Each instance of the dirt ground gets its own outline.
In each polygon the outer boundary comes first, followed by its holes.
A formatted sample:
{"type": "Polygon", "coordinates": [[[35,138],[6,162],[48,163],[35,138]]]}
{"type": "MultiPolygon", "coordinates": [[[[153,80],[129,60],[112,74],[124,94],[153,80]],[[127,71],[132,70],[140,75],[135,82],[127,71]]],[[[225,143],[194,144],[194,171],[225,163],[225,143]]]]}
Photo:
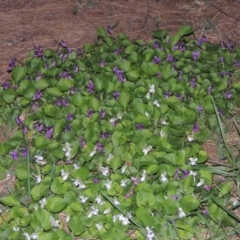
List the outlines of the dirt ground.
{"type": "MultiPolygon", "coordinates": [[[[86,42],[94,42],[96,39],[96,31],[99,26],[108,26],[118,25],[114,30],[114,36],[121,32],[129,36],[131,40],[138,39],[150,40],[153,31],[157,29],[165,29],[174,34],[183,24],[190,24],[195,28],[196,38],[205,33],[210,42],[217,43],[231,39],[236,45],[240,46],[240,0],[146,0],[50,0],[0,0],[0,83],[10,78],[6,71],[8,66],[9,60],[15,57],[19,63],[23,62],[29,51],[35,46],[41,45],[45,48],[57,49],[57,42],[63,40],[67,42],[70,47],[75,48],[81,47],[86,42]]],[[[216,148],[215,144],[206,144],[205,147],[211,158],[216,158],[216,148]]]]}

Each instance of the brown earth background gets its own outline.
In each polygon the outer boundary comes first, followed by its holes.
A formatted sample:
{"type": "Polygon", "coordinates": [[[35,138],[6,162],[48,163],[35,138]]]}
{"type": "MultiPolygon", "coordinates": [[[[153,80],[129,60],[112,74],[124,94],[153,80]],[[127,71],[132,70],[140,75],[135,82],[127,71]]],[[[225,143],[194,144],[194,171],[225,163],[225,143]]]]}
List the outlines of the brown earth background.
{"type": "MultiPolygon", "coordinates": [[[[104,27],[116,25],[113,36],[123,31],[131,40],[141,39],[146,40],[150,40],[154,30],[161,29],[166,29],[173,35],[182,25],[191,24],[195,30],[195,36],[199,37],[204,33],[211,43],[217,43],[230,40],[236,45],[240,46],[240,0],[141,0],[44,0],[0,0],[0,82],[10,79],[10,75],[6,71],[10,60],[15,56],[19,63],[23,63],[29,51],[35,46],[41,45],[45,48],[57,49],[58,43],[62,40],[66,41],[69,47],[74,48],[80,48],[85,42],[93,43],[97,36],[96,32],[99,25],[104,27]]],[[[217,160],[216,141],[211,140],[203,146],[213,161],[217,160]]],[[[236,145],[239,138],[236,132],[229,131],[228,138],[231,145],[236,145]]],[[[0,140],[4,138],[0,132],[0,134],[0,140]]]]}

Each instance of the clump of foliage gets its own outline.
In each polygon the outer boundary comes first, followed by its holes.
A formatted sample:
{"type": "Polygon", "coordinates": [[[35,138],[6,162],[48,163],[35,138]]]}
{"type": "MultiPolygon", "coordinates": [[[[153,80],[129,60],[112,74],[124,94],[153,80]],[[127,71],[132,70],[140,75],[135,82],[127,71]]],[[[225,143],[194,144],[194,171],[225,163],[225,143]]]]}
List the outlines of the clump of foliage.
{"type": "Polygon", "coordinates": [[[2,212],[0,232],[1,239],[75,239],[159,239],[188,239],[201,237],[207,228],[209,236],[225,236],[219,226],[234,227],[239,220],[233,213],[229,214],[226,204],[230,198],[231,185],[227,178],[229,174],[225,168],[206,166],[207,155],[201,146],[202,142],[210,137],[213,132],[220,133],[217,116],[223,117],[231,115],[231,111],[236,104],[240,84],[235,80],[239,73],[240,51],[229,42],[218,45],[209,44],[205,36],[197,40],[188,37],[194,32],[191,27],[183,26],[175,36],[169,36],[166,31],[156,31],[153,35],[153,40],[147,43],[141,40],[131,42],[124,34],[120,34],[115,38],[111,36],[112,30],[108,27],[107,31],[103,28],[98,28],[98,41],[93,44],[84,44],[82,49],[73,50],[63,40],[56,51],[36,46],[30,53],[24,64],[16,65],[16,59],[11,60],[8,70],[11,74],[11,80],[4,82],[0,88],[0,100],[1,122],[8,125],[12,133],[6,141],[0,144],[0,156],[2,179],[7,174],[14,174],[17,179],[14,190],[9,188],[11,194],[0,198],[0,207],[2,212]],[[221,175],[226,178],[215,187],[213,183],[213,174],[221,175]]]}

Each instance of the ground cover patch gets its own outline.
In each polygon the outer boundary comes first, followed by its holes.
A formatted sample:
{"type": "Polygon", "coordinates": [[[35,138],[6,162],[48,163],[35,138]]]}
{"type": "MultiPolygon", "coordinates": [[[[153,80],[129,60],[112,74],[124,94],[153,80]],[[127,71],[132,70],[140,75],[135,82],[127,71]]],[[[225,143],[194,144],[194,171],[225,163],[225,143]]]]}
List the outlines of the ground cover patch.
{"type": "MultiPolygon", "coordinates": [[[[227,117],[238,101],[237,94],[240,88],[238,82],[240,53],[230,41],[219,45],[211,45],[205,36],[195,40],[192,27],[184,26],[172,37],[165,31],[155,31],[151,42],[140,40],[132,42],[122,32],[115,38],[111,37],[111,29],[98,28],[98,41],[94,44],[84,44],[82,48],[73,49],[64,41],[59,42],[58,51],[37,46],[31,52],[23,65],[18,65],[13,58],[9,64],[9,71],[12,77],[11,81],[4,82],[1,88],[1,111],[2,123],[8,123],[9,127],[15,130],[13,136],[1,144],[1,162],[4,170],[14,163],[14,173],[18,179],[16,186],[11,195],[0,198],[6,216],[1,227],[3,240],[11,237],[15,239],[54,239],[75,237],[101,239],[135,239],[188,239],[200,237],[202,229],[210,227],[210,236],[226,236],[218,226],[223,226],[235,228],[239,220],[232,212],[231,215],[225,203],[230,197],[231,185],[227,177],[236,175],[236,161],[230,170],[220,167],[210,167],[206,165],[207,155],[201,145],[213,132],[222,133],[219,120],[227,117]],[[226,179],[217,188],[213,187],[212,174],[222,174],[226,179]],[[68,231],[63,231],[59,214],[64,214],[68,231]]],[[[229,158],[229,164],[233,164],[233,159],[229,158]]]]}

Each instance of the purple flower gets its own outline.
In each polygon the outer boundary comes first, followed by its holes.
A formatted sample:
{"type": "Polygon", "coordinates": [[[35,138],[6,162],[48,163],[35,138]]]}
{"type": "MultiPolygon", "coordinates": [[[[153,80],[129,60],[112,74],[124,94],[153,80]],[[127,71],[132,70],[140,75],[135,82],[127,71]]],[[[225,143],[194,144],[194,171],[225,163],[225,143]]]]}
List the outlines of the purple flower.
{"type": "Polygon", "coordinates": [[[209,85],[208,88],[207,93],[210,94],[211,94],[211,93],[213,89],[213,84],[209,85]]]}
{"type": "Polygon", "coordinates": [[[179,171],[180,173],[179,169],[176,169],[176,171],[174,175],[174,179],[176,180],[179,176],[179,171]]]}
{"type": "Polygon", "coordinates": [[[212,188],[208,185],[204,185],[204,189],[209,192],[211,189],[212,188]]]}
{"type": "Polygon", "coordinates": [[[73,120],[73,114],[69,113],[67,116],[67,118],[70,122],[71,121],[73,120]]]}
{"type": "Polygon", "coordinates": [[[79,70],[77,65],[75,65],[74,68],[74,73],[77,73],[79,70]]]}
{"type": "Polygon", "coordinates": [[[71,129],[70,125],[67,125],[65,128],[66,133],[67,132],[71,131],[71,129]]]}
{"type": "Polygon", "coordinates": [[[207,209],[203,209],[202,212],[204,215],[208,215],[209,213],[207,209]]]}
{"type": "Polygon", "coordinates": [[[193,127],[193,132],[196,132],[194,133],[199,132],[199,124],[195,123],[193,127]]]}
{"type": "Polygon", "coordinates": [[[59,107],[62,106],[62,102],[60,98],[59,97],[56,101],[56,105],[59,107]]]}
{"type": "Polygon", "coordinates": [[[140,131],[144,128],[144,125],[142,124],[136,124],[136,125],[137,130],[141,130],[140,131]]]}
{"type": "Polygon", "coordinates": [[[176,96],[180,101],[183,101],[183,96],[181,94],[177,93],[176,96]]]}
{"type": "Polygon", "coordinates": [[[220,116],[224,116],[224,111],[222,109],[218,109],[218,112],[220,116]]]}
{"type": "Polygon", "coordinates": [[[177,200],[178,198],[178,196],[174,195],[171,197],[173,200],[177,200]]]}
{"type": "Polygon", "coordinates": [[[219,62],[224,62],[224,57],[222,55],[219,60],[221,61],[219,62]]]}
{"type": "Polygon", "coordinates": [[[15,120],[17,124],[17,125],[21,125],[22,123],[22,121],[18,115],[15,119],[15,120]]]}
{"type": "Polygon", "coordinates": [[[185,46],[184,42],[179,42],[174,46],[173,51],[180,49],[179,50],[182,52],[186,51],[185,50],[185,46]]]}
{"type": "Polygon", "coordinates": [[[100,66],[103,67],[106,65],[106,64],[103,59],[102,61],[101,59],[100,66]]]}
{"type": "Polygon", "coordinates": [[[160,63],[161,59],[159,57],[155,56],[154,55],[153,62],[153,63],[158,64],[160,63]]]}
{"type": "Polygon", "coordinates": [[[23,124],[21,125],[23,133],[26,134],[27,132],[27,127],[23,124]]]}
{"type": "Polygon", "coordinates": [[[81,137],[80,142],[82,148],[84,148],[86,143],[84,137],[81,137]]]}
{"type": "Polygon", "coordinates": [[[109,25],[107,27],[107,31],[109,34],[113,34],[113,31],[109,25]]]}
{"type": "Polygon", "coordinates": [[[40,44],[38,47],[34,46],[34,56],[40,58],[44,57],[43,56],[43,48],[40,44]]]}
{"type": "Polygon", "coordinates": [[[226,44],[228,49],[230,52],[234,52],[235,50],[235,46],[234,46],[232,41],[228,40],[227,44],[226,44]]]}
{"type": "Polygon", "coordinates": [[[66,42],[62,40],[61,43],[60,43],[63,48],[67,48],[67,43],[66,42]]]}
{"type": "Polygon", "coordinates": [[[94,180],[93,178],[93,182],[96,184],[100,182],[100,180],[95,178],[94,180]]]}
{"type": "Polygon", "coordinates": [[[39,72],[36,78],[36,81],[40,80],[43,76],[43,73],[41,72],[39,72]]]}
{"type": "Polygon", "coordinates": [[[9,81],[4,81],[6,82],[2,83],[3,89],[5,90],[9,88],[11,84],[9,81]]]}
{"type": "Polygon", "coordinates": [[[206,36],[205,35],[201,35],[203,36],[199,38],[197,42],[197,45],[200,46],[205,42],[208,42],[208,40],[206,36]]]}
{"type": "Polygon", "coordinates": [[[226,99],[231,99],[232,97],[232,93],[230,91],[226,91],[225,95],[226,99]]]}
{"type": "Polygon", "coordinates": [[[38,132],[41,132],[43,129],[43,124],[42,124],[38,122],[38,123],[35,124],[35,127],[38,132]]]}
{"type": "Polygon", "coordinates": [[[131,179],[133,182],[133,183],[135,186],[139,184],[139,180],[138,177],[131,177],[131,179]]]}
{"type": "Polygon", "coordinates": [[[163,77],[162,76],[161,72],[158,72],[157,77],[159,78],[163,77]]]}
{"type": "Polygon", "coordinates": [[[102,120],[105,116],[105,110],[102,110],[98,113],[100,113],[100,117],[102,120]]]}
{"type": "Polygon", "coordinates": [[[67,70],[65,71],[63,71],[59,76],[59,77],[64,78],[71,79],[72,78],[70,74],[69,74],[67,70]]]}
{"type": "Polygon", "coordinates": [[[68,53],[71,53],[72,51],[73,50],[69,47],[67,47],[68,53]]]}
{"type": "Polygon", "coordinates": [[[82,48],[78,48],[77,51],[78,56],[79,55],[83,54],[82,48]]]}
{"type": "Polygon", "coordinates": [[[114,52],[114,54],[118,55],[119,53],[120,55],[120,49],[118,47],[114,52]]]}
{"type": "Polygon", "coordinates": [[[116,100],[118,100],[120,93],[118,92],[114,92],[113,95],[116,100]]]}
{"type": "Polygon", "coordinates": [[[118,79],[121,83],[125,82],[126,80],[123,75],[124,71],[119,69],[117,68],[119,67],[114,67],[113,70],[116,75],[118,79]]]}
{"type": "Polygon", "coordinates": [[[47,71],[49,69],[49,65],[46,63],[45,62],[44,67],[47,71]]]}
{"type": "Polygon", "coordinates": [[[14,58],[10,60],[9,65],[7,71],[7,72],[11,72],[12,70],[16,65],[16,58],[14,58]]]}
{"type": "Polygon", "coordinates": [[[27,149],[28,148],[23,148],[21,149],[22,157],[26,157],[28,152],[27,149]]]}
{"type": "Polygon", "coordinates": [[[192,88],[195,88],[196,86],[196,79],[195,78],[191,78],[193,79],[189,79],[191,80],[189,81],[192,88]]]}
{"type": "Polygon", "coordinates": [[[62,102],[63,106],[67,107],[69,104],[67,99],[63,99],[62,102]]]}
{"type": "Polygon", "coordinates": [[[240,67],[240,62],[236,60],[234,60],[234,67],[240,67]]]}
{"type": "Polygon", "coordinates": [[[165,92],[164,94],[164,98],[169,98],[171,95],[171,93],[169,92],[165,92]]]}
{"type": "Polygon", "coordinates": [[[12,158],[12,160],[17,160],[18,158],[18,151],[16,150],[12,151],[11,150],[9,154],[10,154],[12,158]]]}
{"type": "Polygon", "coordinates": [[[191,172],[187,170],[181,170],[183,174],[182,175],[182,179],[186,178],[189,174],[191,172]]]}
{"type": "Polygon", "coordinates": [[[193,51],[192,54],[192,56],[193,60],[197,60],[199,58],[200,54],[201,53],[197,51],[193,51]]]}
{"type": "Polygon", "coordinates": [[[56,67],[56,63],[53,59],[52,63],[52,67],[56,67]]]}
{"type": "Polygon", "coordinates": [[[109,133],[105,132],[100,132],[100,137],[103,139],[107,138],[108,136],[109,138],[109,133]]]}
{"type": "Polygon", "coordinates": [[[156,40],[153,45],[153,48],[156,48],[154,49],[159,48],[160,50],[161,46],[160,45],[156,40]]]}
{"type": "Polygon", "coordinates": [[[199,113],[202,113],[204,108],[202,107],[204,106],[197,106],[196,109],[199,113]]]}
{"type": "Polygon", "coordinates": [[[77,90],[73,87],[71,87],[70,90],[70,94],[74,95],[76,91],[77,90]]]}
{"type": "Polygon", "coordinates": [[[166,58],[166,61],[169,62],[170,62],[174,61],[174,59],[172,55],[168,54],[166,58]]]}
{"type": "Polygon", "coordinates": [[[42,92],[39,90],[38,89],[35,93],[34,97],[33,95],[33,100],[37,100],[41,99],[42,95],[42,92]]]}
{"type": "Polygon", "coordinates": [[[47,127],[46,129],[46,133],[45,134],[46,138],[50,139],[52,137],[53,131],[53,127],[47,127]]]}
{"type": "Polygon", "coordinates": [[[92,114],[93,114],[93,110],[91,109],[90,108],[87,112],[87,117],[91,118],[92,114]]]}
{"type": "Polygon", "coordinates": [[[97,143],[96,148],[96,150],[100,152],[104,152],[104,147],[101,143],[97,143]]]}
{"type": "Polygon", "coordinates": [[[88,87],[88,91],[91,95],[93,93],[94,89],[94,83],[91,81],[90,81],[87,87],[88,87]]]}

